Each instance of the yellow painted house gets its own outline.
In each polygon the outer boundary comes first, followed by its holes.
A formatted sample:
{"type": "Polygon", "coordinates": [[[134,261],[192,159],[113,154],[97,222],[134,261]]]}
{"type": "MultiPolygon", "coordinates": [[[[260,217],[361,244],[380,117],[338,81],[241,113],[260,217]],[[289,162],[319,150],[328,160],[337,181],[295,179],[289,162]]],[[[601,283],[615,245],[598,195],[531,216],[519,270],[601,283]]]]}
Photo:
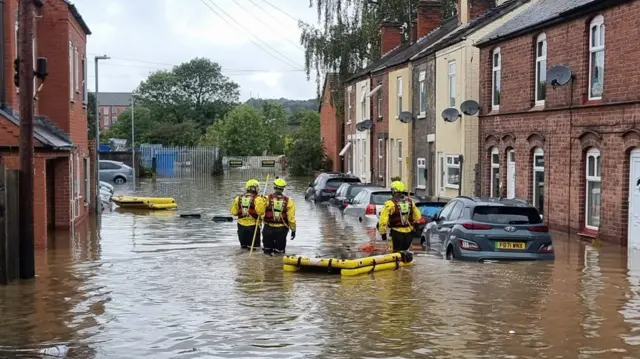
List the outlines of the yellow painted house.
{"type": "Polygon", "coordinates": [[[411,111],[411,69],[409,65],[389,72],[388,77],[389,84],[388,99],[389,139],[387,153],[387,166],[390,170],[387,185],[390,185],[390,179],[394,177],[400,177],[406,188],[413,188],[413,173],[411,163],[411,156],[413,145],[411,141],[412,123],[404,123],[399,120],[399,114],[404,111],[411,111]]]}
{"type": "MultiPolygon", "coordinates": [[[[471,11],[461,11],[459,28],[435,47],[435,65],[436,139],[435,143],[436,161],[435,193],[442,198],[452,198],[460,194],[471,196],[476,193],[476,169],[478,161],[478,134],[479,120],[477,116],[463,115],[460,105],[465,101],[472,100],[479,102],[480,93],[479,78],[479,49],[473,46],[475,42],[527,8],[528,4],[516,1],[507,3],[477,17],[477,21],[469,23],[471,11]],[[452,122],[446,122],[441,115],[447,108],[456,108],[462,116],[452,122]]],[[[474,0],[462,0],[463,3],[474,0]]]]}

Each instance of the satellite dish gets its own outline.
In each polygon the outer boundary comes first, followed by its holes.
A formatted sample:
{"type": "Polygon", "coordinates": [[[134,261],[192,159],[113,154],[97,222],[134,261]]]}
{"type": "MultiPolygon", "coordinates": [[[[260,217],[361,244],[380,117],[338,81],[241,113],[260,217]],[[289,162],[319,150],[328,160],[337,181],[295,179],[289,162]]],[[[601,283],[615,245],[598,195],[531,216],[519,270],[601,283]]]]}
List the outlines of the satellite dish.
{"type": "Polygon", "coordinates": [[[554,86],[562,86],[567,84],[573,77],[571,69],[569,67],[562,65],[555,65],[550,68],[547,72],[547,82],[554,86]]]}
{"type": "Polygon", "coordinates": [[[468,100],[464,102],[460,105],[460,109],[462,113],[468,116],[472,116],[478,113],[480,109],[479,105],[476,101],[472,100],[468,100]]]}
{"type": "Polygon", "coordinates": [[[360,122],[356,124],[356,130],[361,132],[364,131],[363,124],[364,123],[360,122]]]}
{"type": "Polygon", "coordinates": [[[445,122],[454,122],[461,116],[457,109],[453,108],[447,108],[442,112],[442,116],[445,122]]]}
{"type": "Polygon", "coordinates": [[[400,113],[398,117],[401,122],[404,123],[409,123],[412,121],[413,117],[412,113],[408,111],[404,111],[400,113]]]}
{"type": "Polygon", "coordinates": [[[370,120],[368,119],[361,122],[361,125],[364,130],[368,130],[372,128],[373,124],[374,123],[370,120]]]}

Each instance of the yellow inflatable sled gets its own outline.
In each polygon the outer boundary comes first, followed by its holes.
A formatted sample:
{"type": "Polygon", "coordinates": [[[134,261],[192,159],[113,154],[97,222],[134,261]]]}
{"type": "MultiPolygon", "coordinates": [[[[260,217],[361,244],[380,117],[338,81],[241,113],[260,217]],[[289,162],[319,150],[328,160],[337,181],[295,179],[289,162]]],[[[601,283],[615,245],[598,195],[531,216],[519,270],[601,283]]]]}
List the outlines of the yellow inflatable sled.
{"type": "Polygon", "coordinates": [[[177,208],[177,204],[174,198],[141,197],[123,196],[112,197],[112,202],[113,202],[120,207],[125,208],[139,209],[160,210],[174,209],[177,208]]]}
{"type": "Polygon", "coordinates": [[[404,267],[408,267],[414,264],[413,254],[407,251],[405,252],[393,253],[382,255],[372,256],[355,259],[323,258],[314,258],[303,256],[283,256],[283,270],[287,272],[297,272],[299,271],[334,274],[339,274],[343,276],[354,276],[362,274],[370,274],[378,271],[391,270],[395,270],[404,267]]]}

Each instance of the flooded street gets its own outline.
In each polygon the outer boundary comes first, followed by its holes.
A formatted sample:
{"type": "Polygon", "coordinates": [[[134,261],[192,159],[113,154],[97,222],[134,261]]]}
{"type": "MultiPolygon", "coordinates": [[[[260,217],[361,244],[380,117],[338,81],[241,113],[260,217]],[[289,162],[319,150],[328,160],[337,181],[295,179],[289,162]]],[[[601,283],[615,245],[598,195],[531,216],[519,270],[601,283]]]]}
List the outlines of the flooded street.
{"type": "MultiPolygon", "coordinates": [[[[138,212],[116,210],[103,213],[99,240],[87,222],[71,235],[57,233],[55,248],[37,254],[37,279],[33,282],[0,287],[0,357],[16,357],[12,353],[62,344],[70,346],[68,358],[494,358],[640,358],[640,265],[628,270],[626,248],[605,245],[598,250],[585,243],[555,235],[556,262],[547,263],[471,263],[449,262],[428,254],[419,254],[415,267],[345,279],[338,276],[282,272],[282,258],[239,250],[235,223],[212,223],[212,215],[227,215],[232,198],[243,190],[244,179],[142,182],[137,194],[176,197],[180,213],[203,213],[203,219],[181,219],[174,211],[138,212]]],[[[331,247],[358,246],[374,232],[357,222],[345,221],[332,209],[303,202],[303,193],[309,181],[290,181],[286,193],[296,201],[298,225],[296,240],[288,242],[287,253],[314,254],[331,247]]]]}

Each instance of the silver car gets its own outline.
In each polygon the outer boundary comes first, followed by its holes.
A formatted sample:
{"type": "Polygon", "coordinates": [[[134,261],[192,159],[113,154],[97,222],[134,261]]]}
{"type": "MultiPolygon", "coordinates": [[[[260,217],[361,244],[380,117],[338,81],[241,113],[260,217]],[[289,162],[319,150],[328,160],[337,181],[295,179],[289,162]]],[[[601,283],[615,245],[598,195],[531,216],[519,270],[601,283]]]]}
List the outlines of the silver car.
{"type": "Polygon", "coordinates": [[[357,217],[360,222],[364,222],[376,224],[385,202],[393,197],[390,189],[384,188],[375,188],[370,187],[365,188],[352,199],[348,201],[348,204],[343,211],[344,215],[357,217]]]}
{"type": "Polygon", "coordinates": [[[99,169],[100,181],[108,182],[112,182],[118,184],[123,184],[133,179],[133,169],[127,165],[121,162],[108,160],[99,160],[99,169]]]}

